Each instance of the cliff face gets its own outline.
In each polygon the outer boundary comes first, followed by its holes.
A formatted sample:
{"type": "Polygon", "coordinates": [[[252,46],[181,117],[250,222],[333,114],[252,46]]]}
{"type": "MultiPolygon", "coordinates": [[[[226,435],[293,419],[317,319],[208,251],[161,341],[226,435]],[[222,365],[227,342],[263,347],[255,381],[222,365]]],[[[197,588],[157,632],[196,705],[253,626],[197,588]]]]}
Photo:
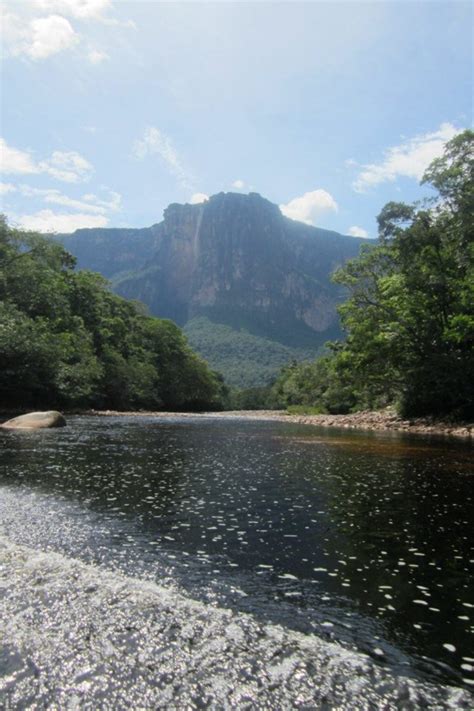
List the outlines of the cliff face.
{"type": "Polygon", "coordinates": [[[171,205],[165,210],[163,222],[148,229],[136,230],[81,230],[64,239],[65,246],[78,257],[79,266],[97,270],[113,280],[115,290],[125,297],[143,300],[154,314],[174,319],[181,325],[195,317],[204,315],[214,321],[238,327],[294,345],[314,343],[316,334],[323,334],[337,325],[336,307],[341,298],[341,291],[330,282],[330,273],[347,259],[357,254],[361,240],[297,223],[282,216],[278,207],[256,194],[244,195],[230,193],[214,195],[208,202],[198,205],[171,205]]]}
{"type": "Polygon", "coordinates": [[[115,290],[124,297],[142,300],[154,315],[173,319],[181,326],[198,317],[206,317],[210,322],[222,324],[292,347],[315,349],[338,332],[336,307],[343,297],[342,291],[329,280],[331,272],[349,258],[357,255],[362,240],[308,226],[285,218],[277,207],[254,192],[249,195],[219,193],[200,205],[171,205],[164,211],[164,221],[150,228],[139,230],[82,230],[63,238],[66,248],[78,257],[78,266],[98,270],[111,279],[115,290]]]}

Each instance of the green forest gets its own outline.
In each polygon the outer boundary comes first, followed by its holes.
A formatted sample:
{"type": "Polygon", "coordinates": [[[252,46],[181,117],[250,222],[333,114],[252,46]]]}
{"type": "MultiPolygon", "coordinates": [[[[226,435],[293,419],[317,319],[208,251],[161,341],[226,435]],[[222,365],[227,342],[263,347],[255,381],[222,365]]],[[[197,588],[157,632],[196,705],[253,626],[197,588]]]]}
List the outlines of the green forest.
{"type": "Polygon", "coordinates": [[[293,348],[251,333],[243,329],[237,330],[227,325],[211,322],[208,318],[201,316],[187,322],[184,331],[191,345],[195,349],[219,371],[225,374],[226,383],[238,391],[257,388],[263,384],[272,383],[280,369],[292,360],[300,361],[315,357],[318,347],[312,349],[293,348]]]}
{"type": "MultiPolygon", "coordinates": [[[[4,408],[37,407],[191,410],[233,408],[282,408],[321,413],[343,413],[395,405],[403,416],[429,415],[472,419],[474,409],[474,132],[466,131],[448,142],[444,155],[432,163],[421,182],[433,188],[433,197],[420,204],[387,203],[378,217],[379,239],[372,245],[363,245],[358,257],[347,262],[332,278],[346,289],[348,297],[339,310],[346,339],[326,344],[326,354],[312,361],[285,363],[272,386],[231,391],[219,374],[211,371],[206,362],[192,351],[185,336],[173,322],[148,316],[144,306],[113,294],[106,279],[93,272],[75,270],[75,259],[53,240],[9,226],[5,218],[0,221],[0,402],[4,408]]],[[[213,328],[205,318],[193,321],[188,333],[193,345],[217,354],[226,365],[225,377],[234,385],[233,366],[242,360],[236,337],[250,340],[256,358],[248,365],[258,379],[292,357],[291,349],[265,349],[269,342],[225,327],[213,328]]]]}
{"type": "Polygon", "coordinates": [[[464,131],[449,142],[442,157],[432,162],[421,183],[431,186],[436,194],[422,204],[387,203],[378,217],[379,241],[372,247],[363,246],[359,257],[350,261],[333,276],[334,280],[347,288],[349,297],[339,310],[346,337],[344,341],[327,344],[328,354],[312,363],[291,364],[283,369],[268,396],[268,402],[275,406],[307,408],[314,412],[344,413],[366,408],[373,409],[395,404],[403,416],[445,416],[470,419],[474,413],[474,132],[464,131]]]}
{"type": "Polygon", "coordinates": [[[93,272],[74,270],[75,259],[54,241],[36,234],[12,228],[3,217],[0,223],[0,402],[3,408],[40,407],[85,408],[198,410],[206,408],[221,409],[225,390],[221,377],[210,371],[205,362],[192,351],[180,329],[171,321],[148,317],[139,303],[130,302],[113,294],[104,278],[93,272]]]}

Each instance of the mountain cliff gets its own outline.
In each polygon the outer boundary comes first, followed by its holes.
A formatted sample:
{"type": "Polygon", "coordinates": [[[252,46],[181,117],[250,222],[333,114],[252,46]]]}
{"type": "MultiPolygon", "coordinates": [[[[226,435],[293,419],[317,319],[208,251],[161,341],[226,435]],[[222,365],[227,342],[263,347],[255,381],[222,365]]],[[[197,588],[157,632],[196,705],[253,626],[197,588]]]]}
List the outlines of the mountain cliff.
{"type": "Polygon", "coordinates": [[[65,247],[78,258],[78,267],[99,271],[111,280],[115,291],[126,298],[143,300],[152,314],[174,320],[187,331],[194,346],[234,384],[256,385],[270,379],[277,368],[291,357],[300,358],[314,354],[325,341],[339,335],[336,307],[343,297],[341,288],[331,283],[330,275],[336,267],[357,254],[362,240],[306,225],[284,217],[277,206],[255,193],[248,194],[219,193],[200,205],[172,204],[165,210],[163,222],[144,229],[84,229],[62,237],[65,247]],[[262,353],[268,353],[268,368],[262,370],[262,353]]]}

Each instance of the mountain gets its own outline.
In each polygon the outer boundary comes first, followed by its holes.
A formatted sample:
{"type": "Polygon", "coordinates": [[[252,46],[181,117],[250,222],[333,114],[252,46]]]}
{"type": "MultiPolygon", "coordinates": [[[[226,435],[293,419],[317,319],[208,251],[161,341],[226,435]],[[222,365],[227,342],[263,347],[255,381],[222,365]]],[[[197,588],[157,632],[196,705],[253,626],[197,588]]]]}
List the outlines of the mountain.
{"type": "Polygon", "coordinates": [[[293,357],[299,359],[313,356],[325,341],[340,335],[336,307],[345,296],[340,287],[331,283],[330,275],[336,267],[357,254],[364,240],[313,227],[284,217],[277,206],[257,194],[219,193],[200,205],[172,204],[165,210],[163,222],[144,229],[81,229],[70,235],[61,236],[62,243],[78,259],[78,267],[98,271],[111,280],[114,290],[122,296],[143,301],[152,314],[173,320],[185,329],[192,345],[233,383],[242,386],[258,385],[269,381],[281,365],[293,357]]]}

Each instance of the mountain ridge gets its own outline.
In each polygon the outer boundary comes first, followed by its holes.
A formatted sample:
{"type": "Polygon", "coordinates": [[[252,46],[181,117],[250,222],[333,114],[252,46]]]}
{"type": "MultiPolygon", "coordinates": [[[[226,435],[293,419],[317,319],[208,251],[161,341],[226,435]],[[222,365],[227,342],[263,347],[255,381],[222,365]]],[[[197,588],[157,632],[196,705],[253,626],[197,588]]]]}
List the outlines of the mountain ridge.
{"type": "MultiPolygon", "coordinates": [[[[331,272],[350,258],[356,256],[364,240],[300,223],[283,216],[278,206],[257,194],[219,193],[198,205],[172,203],[165,209],[163,220],[147,228],[90,228],[59,236],[64,245],[78,259],[78,267],[98,271],[111,280],[113,289],[122,296],[143,301],[154,315],[171,319],[181,326],[201,318],[295,350],[297,359],[316,352],[327,339],[340,335],[336,308],[345,296],[341,288],[330,281],[331,272]]],[[[204,358],[209,355],[200,341],[199,349],[204,358]]],[[[211,353],[210,364],[219,367],[211,353]]]]}

